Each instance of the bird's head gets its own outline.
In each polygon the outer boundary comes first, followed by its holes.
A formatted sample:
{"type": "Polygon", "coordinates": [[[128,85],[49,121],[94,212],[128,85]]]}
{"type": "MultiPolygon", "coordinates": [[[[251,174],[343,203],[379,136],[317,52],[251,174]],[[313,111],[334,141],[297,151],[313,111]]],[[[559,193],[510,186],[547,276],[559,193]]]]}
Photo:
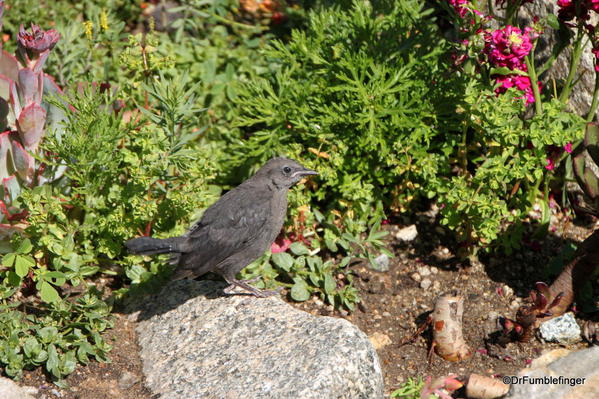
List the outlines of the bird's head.
{"type": "Polygon", "coordinates": [[[265,177],[272,182],[273,185],[278,188],[289,188],[299,182],[303,178],[310,175],[317,175],[317,172],[306,168],[294,160],[282,157],[278,157],[270,160],[257,171],[256,176],[265,177]]]}

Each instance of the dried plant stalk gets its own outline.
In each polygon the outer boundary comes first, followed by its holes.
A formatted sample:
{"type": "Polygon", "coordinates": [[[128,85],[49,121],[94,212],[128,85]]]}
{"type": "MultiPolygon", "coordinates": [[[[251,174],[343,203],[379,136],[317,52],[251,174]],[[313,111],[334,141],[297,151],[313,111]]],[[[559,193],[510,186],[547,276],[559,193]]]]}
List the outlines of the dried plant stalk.
{"type": "Polygon", "coordinates": [[[464,300],[463,297],[448,294],[444,294],[437,298],[432,316],[433,335],[434,339],[433,344],[436,353],[444,359],[450,361],[459,361],[470,357],[472,352],[463,337],[462,328],[463,304],[464,300]]]}
{"type": "Polygon", "coordinates": [[[471,374],[466,385],[466,396],[470,399],[493,399],[501,397],[507,394],[510,388],[510,386],[506,384],[501,380],[475,374],[471,374]]]}
{"type": "Polygon", "coordinates": [[[537,283],[537,288],[531,292],[528,303],[519,308],[516,315],[516,322],[518,341],[527,342],[533,337],[535,329],[539,327],[545,321],[564,314],[574,300],[577,293],[599,267],[599,229],[581,243],[575,254],[575,258],[568,264],[549,287],[543,283],[537,283]]]}

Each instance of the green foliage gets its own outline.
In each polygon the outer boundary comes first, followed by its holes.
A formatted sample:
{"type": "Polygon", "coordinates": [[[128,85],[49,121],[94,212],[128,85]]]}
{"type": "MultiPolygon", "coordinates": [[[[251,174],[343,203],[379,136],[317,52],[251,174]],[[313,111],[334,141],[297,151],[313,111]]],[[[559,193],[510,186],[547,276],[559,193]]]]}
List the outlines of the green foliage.
{"type": "MultiPolygon", "coordinates": [[[[577,139],[581,133],[583,119],[575,114],[564,112],[561,104],[556,100],[545,102],[544,114],[528,119],[523,119],[524,104],[515,90],[498,97],[479,83],[472,82],[466,89],[464,101],[457,106],[458,115],[464,115],[460,123],[461,131],[447,132],[448,145],[444,150],[449,155],[448,161],[458,173],[452,176],[437,176],[429,185],[436,192],[443,206],[441,222],[457,232],[462,241],[487,245],[498,239],[508,226],[523,219],[537,199],[540,185],[550,179],[549,171],[545,169],[547,162],[546,147],[551,146],[560,147],[577,139]]],[[[507,235],[501,237],[504,248],[508,250],[519,245],[520,239],[507,235]]],[[[550,214],[547,207],[542,223],[548,223],[550,214]]]]}
{"type": "Polygon", "coordinates": [[[580,138],[583,119],[575,114],[564,111],[563,102],[548,95],[541,112],[532,117],[525,117],[526,106],[521,92],[512,89],[497,97],[489,76],[501,72],[497,70],[480,73],[472,67],[460,69],[448,62],[449,45],[437,30],[430,11],[420,0],[402,0],[394,2],[353,2],[352,7],[333,7],[318,9],[309,14],[309,23],[306,31],[294,30],[289,44],[276,41],[264,52],[273,62],[282,65],[273,75],[247,83],[236,99],[241,115],[235,123],[246,130],[246,138],[230,148],[239,165],[258,164],[272,155],[282,153],[311,159],[310,166],[321,173],[317,187],[309,198],[301,199],[302,203],[318,204],[333,209],[355,212],[358,219],[371,212],[373,205],[381,200],[392,211],[406,211],[411,202],[428,197],[441,205],[442,223],[455,231],[458,239],[465,243],[466,255],[500,241],[508,251],[519,244],[520,223],[543,192],[544,224],[548,223],[547,189],[554,174],[546,170],[548,148],[559,148],[580,138]]]}
{"type": "MultiPolygon", "coordinates": [[[[100,293],[94,289],[74,300],[63,300],[57,299],[56,289],[50,288],[55,294],[44,294],[44,286],[41,287],[42,299],[48,303],[35,304],[28,300],[15,301],[9,299],[18,288],[18,284],[6,284],[6,280],[0,287],[2,298],[0,304],[0,361],[7,375],[20,378],[23,370],[42,365],[54,379],[59,380],[73,371],[77,362],[85,364],[92,358],[98,361],[107,361],[106,353],[111,349],[100,334],[107,328],[112,326],[109,316],[110,308],[100,297],[100,293]]],[[[34,276],[32,280],[42,284],[49,284],[42,278],[49,278],[48,273],[54,273],[54,279],[65,279],[56,272],[47,272],[45,276],[34,276]]],[[[33,261],[21,254],[16,256],[33,261]]]]}
{"type": "MultiPolygon", "coordinates": [[[[390,396],[391,398],[408,399],[420,399],[421,397],[420,393],[424,385],[424,383],[420,378],[416,379],[409,378],[407,382],[403,383],[400,388],[392,392],[390,396]]],[[[436,395],[431,395],[431,397],[436,397],[436,395]]]]}
{"type": "Polygon", "coordinates": [[[353,310],[356,303],[360,300],[358,291],[352,286],[353,275],[346,269],[355,258],[363,258],[374,263],[373,253],[382,253],[393,256],[386,248],[382,239],[389,233],[380,230],[380,217],[374,216],[367,226],[346,217],[343,221],[343,230],[335,224],[335,215],[330,213],[327,219],[320,212],[313,210],[318,228],[304,231],[303,238],[290,244],[288,252],[279,252],[266,255],[243,270],[242,274],[247,280],[262,275],[262,281],[256,285],[262,288],[272,288],[282,285],[289,287],[291,299],[300,302],[308,300],[313,294],[317,294],[325,301],[334,306],[353,310]],[[369,231],[368,235],[360,234],[365,230],[369,231]]]}
{"type": "Polygon", "coordinates": [[[314,199],[332,208],[354,208],[357,212],[368,211],[379,201],[396,206],[410,199],[411,190],[405,186],[399,194],[400,179],[417,183],[437,170],[437,156],[426,151],[437,132],[435,111],[431,100],[434,96],[430,82],[439,70],[443,41],[436,38],[434,24],[419,0],[404,0],[397,2],[381,2],[375,7],[368,2],[356,2],[348,9],[334,7],[312,11],[307,31],[294,30],[289,43],[275,42],[265,54],[275,63],[283,65],[274,75],[248,83],[236,100],[241,116],[235,123],[252,132],[246,140],[233,147],[232,153],[242,165],[249,159],[257,164],[276,154],[286,153],[312,159],[311,166],[320,171],[319,185],[313,195],[314,199]]]}
{"type": "Polygon", "coordinates": [[[55,104],[62,107],[67,114],[63,135],[47,137],[42,147],[50,157],[42,160],[50,170],[67,169],[63,177],[54,183],[23,190],[17,204],[28,211],[28,222],[22,235],[14,235],[14,250],[3,257],[0,288],[9,323],[3,324],[5,330],[0,339],[3,353],[0,358],[10,375],[19,376],[21,369],[41,365],[57,380],[73,371],[76,361],[85,362],[89,355],[102,361],[108,348],[99,334],[109,325],[107,318],[110,308],[105,301],[106,297],[94,287],[93,280],[100,273],[125,275],[135,284],[142,284],[163,270],[164,262],[157,260],[144,265],[139,263],[140,257],[124,257],[122,242],[145,231],[157,236],[179,234],[189,224],[189,215],[213,201],[217,192],[208,185],[213,176],[210,155],[197,141],[203,130],[196,128],[198,110],[186,77],[182,76],[175,83],[164,78],[145,87],[153,106],[126,123],[122,121],[122,114],[113,112],[114,97],[109,92],[90,87],[67,98],[74,111],[55,98],[55,104]]]}

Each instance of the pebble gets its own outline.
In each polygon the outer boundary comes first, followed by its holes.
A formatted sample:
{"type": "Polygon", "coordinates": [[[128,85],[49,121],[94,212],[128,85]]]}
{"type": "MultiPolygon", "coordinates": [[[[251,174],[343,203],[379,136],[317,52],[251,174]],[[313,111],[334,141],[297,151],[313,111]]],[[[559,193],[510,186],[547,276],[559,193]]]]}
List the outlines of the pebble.
{"type": "Polygon", "coordinates": [[[431,270],[428,266],[424,265],[426,266],[421,266],[417,267],[417,272],[422,276],[428,276],[431,274],[431,270]]]}
{"type": "Polygon", "coordinates": [[[426,290],[427,289],[431,287],[432,283],[432,282],[429,278],[425,278],[421,281],[420,286],[421,288],[426,290]]]}
{"type": "Polygon", "coordinates": [[[389,317],[392,315],[388,312],[386,311],[382,313],[382,316],[385,317],[389,317]]]}
{"type": "Polygon", "coordinates": [[[368,337],[370,341],[376,350],[380,349],[392,343],[391,338],[387,335],[383,333],[379,332],[374,333],[368,337]]]}
{"type": "Polygon", "coordinates": [[[377,257],[374,260],[372,267],[375,271],[385,272],[389,270],[390,259],[388,255],[384,254],[382,254],[377,257]]]}
{"type": "Polygon", "coordinates": [[[507,298],[511,297],[514,295],[514,291],[513,290],[510,286],[506,285],[503,285],[502,288],[503,292],[503,296],[507,298]]]}
{"type": "Polygon", "coordinates": [[[569,312],[563,315],[545,322],[540,327],[540,334],[543,339],[548,342],[556,342],[562,344],[572,344],[581,341],[581,329],[574,317],[573,313],[569,312]]]}
{"type": "Polygon", "coordinates": [[[422,280],[421,275],[417,272],[415,272],[410,275],[410,276],[414,281],[419,282],[422,280]]]}
{"type": "Polygon", "coordinates": [[[441,287],[441,283],[437,280],[436,279],[433,283],[433,290],[436,291],[440,291],[441,287]]]}
{"type": "Polygon", "coordinates": [[[395,232],[395,237],[400,240],[410,242],[408,241],[412,241],[417,237],[418,233],[416,226],[414,224],[407,227],[400,229],[396,234],[395,232]]]}
{"type": "Polygon", "coordinates": [[[127,390],[128,389],[134,385],[140,380],[139,376],[136,375],[128,371],[124,371],[118,381],[118,387],[123,390],[127,390]]]}

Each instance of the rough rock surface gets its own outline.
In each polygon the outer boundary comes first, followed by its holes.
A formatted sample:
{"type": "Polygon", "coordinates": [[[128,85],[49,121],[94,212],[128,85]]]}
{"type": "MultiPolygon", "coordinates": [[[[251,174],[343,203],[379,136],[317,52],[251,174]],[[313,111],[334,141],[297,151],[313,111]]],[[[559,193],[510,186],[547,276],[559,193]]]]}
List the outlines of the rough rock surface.
{"type": "Polygon", "coordinates": [[[366,335],[347,320],[325,317],[317,317],[295,309],[276,297],[262,299],[241,295],[220,297],[223,285],[215,282],[183,280],[169,283],[160,294],[144,300],[133,317],[139,321],[138,334],[144,371],[148,388],[168,399],[221,398],[362,398],[375,399],[383,397],[383,379],[377,355],[366,335]]]}
{"type": "MultiPolygon", "coordinates": [[[[579,67],[579,73],[575,76],[579,81],[572,91],[569,104],[572,111],[586,116],[590,107],[594,86],[594,56],[591,51],[592,46],[588,43],[583,53],[579,67]]],[[[559,8],[555,0],[543,0],[527,4],[520,9],[519,16],[529,27],[534,17],[544,18],[549,14],[553,14],[557,15],[559,8]]],[[[570,51],[566,50],[559,56],[546,76],[542,77],[544,87],[551,88],[551,79],[563,80],[567,77],[570,55],[570,51]]],[[[546,32],[541,35],[535,54],[538,63],[549,58],[551,50],[557,41],[557,33],[548,26],[546,32]]],[[[591,23],[594,25],[597,21],[594,13],[591,13],[591,23]]]]}
{"type": "Polygon", "coordinates": [[[581,329],[574,317],[573,313],[569,312],[541,324],[539,331],[541,336],[545,341],[552,342],[556,342],[564,344],[572,344],[581,341],[581,329]]]}
{"type": "Polygon", "coordinates": [[[12,380],[4,377],[0,377],[0,398],[5,399],[34,399],[36,395],[38,390],[34,387],[20,386],[12,380]]]}
{"type": "MultiPolygon", "coordinates": [[[[546,362],[533,362],[534,367],[530,369],[525,369],[518,375],[531,377],[565,377],[571,380],[561,384],[540,382],[535,384],[525,383],[513,384],[507,398],[518,399],[565,399],[588,398],[599,398],[599,369],[598,365],[599,353],[599,345],[590,348],[570,353],[544,364],[546,362]]],[[[544,355],[545,359],[555,359],[555,356],[544,355]]]]}

